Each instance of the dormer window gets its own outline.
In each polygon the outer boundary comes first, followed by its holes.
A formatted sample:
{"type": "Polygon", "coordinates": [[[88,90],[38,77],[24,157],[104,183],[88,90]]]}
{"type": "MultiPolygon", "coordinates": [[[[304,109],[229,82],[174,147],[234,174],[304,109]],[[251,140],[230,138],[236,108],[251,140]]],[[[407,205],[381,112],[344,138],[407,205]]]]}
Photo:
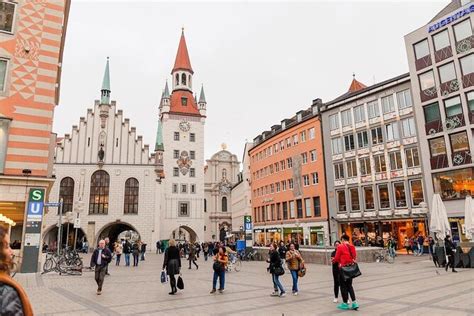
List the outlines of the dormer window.
{"type": "Polygon", "coordinates": [[[187,106],[187,98],[186,97],[182,97],[181,100],[181,102],[183,106],[187,106]]]}

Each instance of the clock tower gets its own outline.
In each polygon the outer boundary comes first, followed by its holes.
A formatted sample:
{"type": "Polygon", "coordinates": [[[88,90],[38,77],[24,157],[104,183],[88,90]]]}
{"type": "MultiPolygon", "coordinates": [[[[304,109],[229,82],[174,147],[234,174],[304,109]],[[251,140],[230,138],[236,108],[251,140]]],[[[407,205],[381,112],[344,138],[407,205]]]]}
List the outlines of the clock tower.
{"type": "Polygon", "coordinates": [[[193,95],[193,78],[194,72],[191,65],[183,29],[181,36],[174,65],[171,72],[172,80],[172,91],[170,95],[167,81],[161,100],[159,110],[159,127],[162,131],[163,150],[161,154],[163,158],[163,169],[164,177],[162,181],[163,189],[161,193],[159,233],[161,239],[167,239],[171,238],[190,241],[204,241],[204,130],[206,115],[206,102],[203,87],[198,102],[193,95]]]}

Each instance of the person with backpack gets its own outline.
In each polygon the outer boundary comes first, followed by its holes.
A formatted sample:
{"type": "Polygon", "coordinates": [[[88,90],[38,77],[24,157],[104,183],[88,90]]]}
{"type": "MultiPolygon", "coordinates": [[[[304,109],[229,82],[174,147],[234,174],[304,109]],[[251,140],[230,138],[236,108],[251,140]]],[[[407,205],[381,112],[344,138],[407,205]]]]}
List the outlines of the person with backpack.
{"type": "Polygon", "coordinates": [[[139,259],[140,249],[139,241],[138,241],[134,243],[132,247],[133,261],[133,266],[138,266],[139,259]]]}
{"type": "Polygon", "coordinates": [[[334,298],[333,302],[336,303],[338,302],[338,296],[340,288],[340,275],[339,266],[337,262],[334,262],[334,258],[338,247],[341,243],[340,241],[336,240],[334,243],[334,251],[331,252],[332,265],[333,282],[334,286],[334,298]]]}
{"type": "Polygon", "coordinates": [[[214,261],[213,268],[214,272],[213,277],[213,287],[210,293],[210,294],[214,294],[216,291],[217,280],[219,277],[219,293],[223,293],[225,288],[225,275],[226,267],[228,263],[228,256],[227,256],[225,247],[221,246],[220,246],[216,255],[213,257],[214,261]]]}
{"type": "Polygon", "coordinates": [[[296,248],[295,250],[295,245],[292,241],[292,243],[290,243],[289,249],[286,254],[286,262],[291,274],[293,283],[292,288],[292,292],[294,296],[298,295],[298,271],[304,267],[304,261],[300,253],[296,248]]]}
{"type": "Polygon", "coordinates": [[[271,296],[285,297],[286,293],[284,288],[279,280],[279,276],[284,275],[284,270],[282,266],[282,261],[276,245],[277,244],[271,243],[270,246],[269,258],[267,260],[270,266],[266,269],[271,273],[273,284],[274,290],[271,296]]]}
{"type": "Polygon", "coordinates": [[[132,246],[129,241],[130,240],[126,240],[123,247],[123,251],[125,258],[125,266],[130,266],[130,255],[132,251],[132,246]]]}
{"type": "Polygon", "coordinates": [[[350,237],[344,234],[341,238],[342,243],[337,247],[335,256],[333,262],[338,264],[339,270],[341,292],[343,300],[343,303],[339,304],[336,308],[343,310],[349,310],[350,308],[348,304],[349,295],[350,295],[352,303],[351,309],[356,310],[360,307],[359,306],[356,300],[355,292],[352,283],[352,278],[345,278],[343,272],[343,267],[353,265],[356,261],[357,256],[355,247],[349,243],[350,237]]]}

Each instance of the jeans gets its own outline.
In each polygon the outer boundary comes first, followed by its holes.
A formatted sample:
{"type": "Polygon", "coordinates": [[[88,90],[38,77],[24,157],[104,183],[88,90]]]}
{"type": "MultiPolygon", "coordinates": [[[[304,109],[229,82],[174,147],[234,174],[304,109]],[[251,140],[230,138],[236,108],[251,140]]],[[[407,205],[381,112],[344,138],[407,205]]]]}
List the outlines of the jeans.
{"type": "Polygon", "coordinates": [[[298,270],[290,270],[290,271],[292,278],[293,283],[292,287],[292,291],[293,293],[298,292],[298,270]]]}
{"type": "Polygon", "coordinates": [[[340,280],[339,271],[334,271],[333,269],[333,274],[334,292],[334,297],[337,298],[338,298],[339,291],[340,287],[340,280]]]}
{"type": "Polygon", "coordinates": [[[275,292],[277,292],[279,288],[281,294],[286,292],[280,281],[278,276],[277,275],[272,273],[272,279],[275,292]]]}
{"type": "Polygon", "coordinates": [[[130,266],[130,255],[129,253],[125,253],[125,264],[126,266],[130,266]]]}
{"type": "Polygon", "coordinates": [[[141,259],[139,260],[144,261],[145,259],[145,252],[141,252],[141,259]]]}
{"type": "Polygon", "coordinates": [[[341,292],[344,304],[348,302],[349,294],[351,298],[352,303],[353,302],[356,301],[355,293],[352,284],[353,279],[349,279],[345,281],[343,277],[342,272],[340,272],[340,280],[341,292]]]}
{"type": "Polygon", "coordinates": [[[391,257],[395,257],[396,253],[395,255],[395,249],[391,247],[389,247],[388,250],[388,252],[391,257]]]}
{"type": "Polygon", "coordinates": [[[106,270],[106,266],[95,266],[95,280],[98,286],[98,291],[100,291],[102,290],[102,286],[105,278],[106,270]]]}
{"type": "Polygon", "coordinates": [[[213,289],[216,289],[217,281],[218,277],[219,279],[219,289],[222,290],[224,289],[225,283],[225,271],[222,271],[218,272],[214,271],[213,280],[213,289]]]}
{"type": "Polygon", "coordinates": [[[420,243],[418,247],[419,249],[419,254],[420,256],[423,255],[424,249],[423,245],[421,244],[420,243]]]}
{"type": "Polygon", "coordinates": [[[138,266],[139,258],[139,254],[137,253],[136,255],[134,252],[133,257],[134,261],[133,266],[138,266]]]}
{"type": "Polygon", "coordinates": [[[119,266],[120,264],[121,254],[116,254],[116,266],[119,266]]]}

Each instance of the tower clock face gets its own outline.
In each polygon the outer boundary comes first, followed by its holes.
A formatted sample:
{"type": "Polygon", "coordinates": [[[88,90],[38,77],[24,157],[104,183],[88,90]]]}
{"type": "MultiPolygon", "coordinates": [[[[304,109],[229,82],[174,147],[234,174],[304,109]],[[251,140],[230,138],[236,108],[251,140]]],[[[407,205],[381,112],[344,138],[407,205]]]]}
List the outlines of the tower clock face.
{"type": "Polygon", "coordinates": [[[189,131],[191,126],[189,122],[185,120],[184,120],[180,122],[179,125],[180,130],[184,132],[188,132],[189,131]]]}

